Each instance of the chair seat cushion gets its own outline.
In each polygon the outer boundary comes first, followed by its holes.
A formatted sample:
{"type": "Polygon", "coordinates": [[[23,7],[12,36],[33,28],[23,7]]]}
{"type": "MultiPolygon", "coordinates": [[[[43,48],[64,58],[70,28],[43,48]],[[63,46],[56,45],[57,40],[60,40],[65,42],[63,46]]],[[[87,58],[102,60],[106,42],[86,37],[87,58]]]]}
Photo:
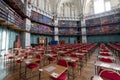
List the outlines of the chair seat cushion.
{"type": "Polygon", "coordinates": [[[107,71],[103,71],[100,75],[101,77],[106,78],[112,80],[120,80],[120,75],[118,73],[111,71],[105,70],[107,71]]]}
{"type": "Polygon", "coordinates": [[[40,59],[39,61],[36,61],[36,63],[40,63],[40,59]]]}
{"type": "Polygon", "coordinates": [[[68,62],[68,65],[72,67],[76,67],[77,65],[77,63],[75,62],[68,62]]]}
{"type": "Polygon", "coordinates": [[[63,53],[65,54],[61,54],[60,56],[67,56],[67,54],[63,53]]]}
{"type": "Polygon", "coordinates": [[[64,73],[62,74],[57,78],[52,80],[66,80],[67,79],[67,75],[64,73]]]}
{"type": "Polygon", "coordinates": [[[33,69],[38,67],[38,64],[30,63],[32,64],[30,64],[27,66],[29,69],[33,69]]]}
{"type": "Polygon", "coordinates": [[[113,63],[113,61],[111,59],[101,58],[100,61],[109,63],[113,63]]]}
{"type": "Polygon", "coordinates": [[[14,57],[12,56],[7,57],[10,59],[11,59],[14,57]]]}
{"type": "Polygon", "coordinates": [[[82,60],[83,60],[84,57],[79,57],[80,62],[82,60]]]}
{"type": "Polygon", "coordinates": [[[48,60],[53,61],[57,59],[53,57],[49,57],[48,60]]]}
{"type": "Polygon", "coordinates": [[[109,56],[111,55],[107,53],[103,53],[99,55],[105,56],[109,56]]]}
{"type": "Polygon", "coordinates": [[[22,62],[22,60],[18,60],[15,62],[20,63],[22,62]]]}

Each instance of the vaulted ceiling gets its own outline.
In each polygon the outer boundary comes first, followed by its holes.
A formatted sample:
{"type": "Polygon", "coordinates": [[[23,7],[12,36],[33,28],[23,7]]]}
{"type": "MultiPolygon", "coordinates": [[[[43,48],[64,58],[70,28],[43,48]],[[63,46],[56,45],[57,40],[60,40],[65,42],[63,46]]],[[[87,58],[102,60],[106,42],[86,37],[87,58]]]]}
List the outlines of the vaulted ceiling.
{"type": "MultiPolygon", "coordinates": [[[[26,0],[31,3],[31,5],[37,6],[36,7],[41,9],[42,10],[46,11],[58,16],[63,17],[76,17],[80,16],[79,17],[83,16],[84,13],[84,15],[89,14],[89,15],[93,14],[94,10],[93,9],[93,1],[96,1],[94,0],[26,0]]],[[[111,3],[112,7],[116,6],[116,3],[117,5],[119,1],[120,2],[119,0],[108,0],[111,1],[111,3]]],[[[103,0],[106,1],[107,1],[107,0],[103,0]]]]}
{"type": "Polygon", "coordinates": [[[71,10],[76,10],[76,11],[78,15],[82,15],[84,11],[85,7],[89,2],[91,0],[49,0],[51,5],[52,9],[53,12],[57,12],[57,14],[61,14],[63,8],[64,9],[66,7],[73,9],[71,10]]]}
{"type": "Polygon", "coordinates": [[[70,12],[68,9],[72,10],[71,11],[71,14],[75,13],[74,14],[74,16],[78,15],[79,16],[83,14],[85,7],[89,2],[90,0],[27,0],[31,3],[38,3],[36,2],[40,1],[38,2],[43,4],[44,3],[41,1],[45,1],[43,2],[48,4],[50,5],[48,6],[52,9],[50,9],[52,13],[62,15],[63,17],[64,14],[63,13],[64,11],[69,12],[70,12]],[[75,12],[72,12],[73,11],[75,12]]]}

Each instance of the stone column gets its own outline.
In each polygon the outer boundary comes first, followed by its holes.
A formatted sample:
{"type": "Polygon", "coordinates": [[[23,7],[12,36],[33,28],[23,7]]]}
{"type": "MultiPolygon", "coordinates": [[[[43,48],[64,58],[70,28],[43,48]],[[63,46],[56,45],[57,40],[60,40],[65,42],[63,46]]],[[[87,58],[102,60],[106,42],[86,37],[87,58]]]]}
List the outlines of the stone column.
{"type": "Polygon", "coordinates": [[[85,19],[82,19],[81,22],[81,29],[82,39],[82,43],[87,43],[87,37],[86,33],[86,29],[85,25],[86,27],[85,19]]]}
{"type": "MultiPolygon", "coordinates": [[[[31,38],[30,37],[30,33],[26,32],[22,32],[21,34],[22,40],[21,39],[22,45],[23,49],[24,48],[31,45],[30,42],[31,38]]],[[[31,26],[31,22],[27,17],[25,20],[25,29],[28,31],[30,31],[31,26]]],[[[25,1],[26,7],[26,15],[30,17],[31,15],[31,7],[27,5],[29,4],[26,2],[25,1]]]]}
{"type": "MultiPolygon", "coordinates": [[[[58,32],[58,30],[59,32],[58,27],[54,27],[54,40],[59,42],[59,38],[58,34],[60,34],[58,32]]],[[[55,20],[54,23],[55,26],[58,26],[58,20],[55,20]]]]}

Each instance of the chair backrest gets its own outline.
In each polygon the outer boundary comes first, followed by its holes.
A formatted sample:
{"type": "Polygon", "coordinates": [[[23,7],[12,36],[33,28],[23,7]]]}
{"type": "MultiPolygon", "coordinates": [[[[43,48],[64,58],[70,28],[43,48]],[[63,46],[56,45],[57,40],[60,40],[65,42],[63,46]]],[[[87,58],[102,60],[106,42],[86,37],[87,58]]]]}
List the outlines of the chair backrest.
{"type": "Polygon", "coordinates": [[[105,52],[109,52],[109,50],[105,49],[101,51],[105,52]]]}
{"type": "Polygon", "coordinates": [[[77,59],[77,55],[75,54],[71,54],[70,57],[76,57],[77,59]]]}
{"type": "Polygon", "coordinates": [[[84,51],[80,50],[79,49],[78,53],[82,53],[84,51]]]}
{"type": "Polygon", "coordinates": [[[106,56],[110,56],[110,54],[106,53],[102,53],[99,55],[106,56]]]}
{"type": "Polygon", "coordinates": [[[53,54],[57,54],[57,52],[53,51],[50,52],[53,54]]]}
{"type": "Polygon", "coordinates": [[[37,53],[36,58],[41,59],[41,55],[39,53],[38,55],[37,53]]]}
{"type": "Polygon", "coordinates": [[[68,66],[66,61],[64,60],[58,60],[58,63],[56,64],[66,67],[68,66]]]}

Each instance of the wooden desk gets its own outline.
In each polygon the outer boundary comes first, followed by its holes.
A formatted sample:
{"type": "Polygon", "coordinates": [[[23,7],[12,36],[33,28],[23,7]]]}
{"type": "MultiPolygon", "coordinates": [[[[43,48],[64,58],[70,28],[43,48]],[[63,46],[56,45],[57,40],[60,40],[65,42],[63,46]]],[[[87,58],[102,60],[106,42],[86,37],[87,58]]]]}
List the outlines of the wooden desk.
{"type": "Polygon", "coordinates": [[[99,55],[98,58],[105,58],[115,60],[115,57],[111,56],[105,56],[99,55]]]}
{"type": "Polygon", "coordinates": [[[100,54],[103,53],[107,53],[112,55],[112,52],[99,52],[100,54]]]}
{"type": "Polygon", "coordinates": [[[79,60],[79,58],[71,57],[63,57],[64,60],[74,62],[79,60]]]}
{"type": "Polygon", "coordinates": [[[94,75],[92,79],[93,80],[103,80],[100,76],[94,75]]]}
{"type": "Polygon", "coordinates": [[[79,56],[83,56],[87,53],[74,53],[79,56]]]}
{"type": "Polygon", "coordinates": [[[65,49],[68,51],[73,50],[71,49],[65,49]]]}
{"type": "Polygon", "coordinates": [[[76,52],[78,53],[74,53],[80,57],[85,57],[86,63],[87,61],[87,53],[82,53],[76,52]]]}
{"type": "MultiPolygon", "coordinates": [[[[55,64],[51,63],[53,64],[50,64],[46,66],[41,69],[38,70],[41,71],[39,75],[40,76],[42,71],[44,73],[46,74],[50,77],[57,78],[64,72],[67,70],[67,67],[65,67],[55,64]]],[[[39,76],[39,80],[40,80],[40,78],[39,76]]]]}
{"type": "Polygon", "coordinates": [[[21,50],[21,48],[13,48],[13,50],[21,50]]]}
{"type": "Polygon", "coordinates": [[[36,51],[33,53],[38,54],[43,53],[40,51],[36,51]]]}
{"type": "Polygon", "coordinates": [[[86,52],[87,54],[88,50],[82,50],[82,52],[86,52]]]}
{"type": "Polygon", "coordinates": [[[45,50],[42,48],[36,50],[40,51],[45,50]]]}
{"type": "Polygon", "coordinates": [[[99,66],[100,67],[107,68],[115,70],[119,72],[120,70],[120,65],[119,65],[115,63],[107,63],[100,61],[96,61],[94,65],[95,65],[95,72],[97,75],[97,69],[98,71],[97,67],[99,66]]]}
{"type": "Polygon", "coordinates": [[[59,54],[43,54],[46,56],[50,57],[57,56],[59,54]]]}
{"type": "Polygon", "coordinates": [[[35,62],[41,60],[37,58],[29,58],[31,59],[26,59],[24,60],[26,64],[34,63],[35,62]]]}
{"type": "Polygon", "coordinates": [[[66,53],[66,51],[58,51],[58,54],[62,54],[66,53]]]}
{"type": "Polygon", "coordinates": [[[23,60],[25,56],[25,54],[21,54],[14,56],[15,60],[19,60],[17,59],[21,60],[22,59],[23,60]]]}
{"type": "Polygon", "coordinates": [[[49,49],[45,51],[50,52],[53,50],[49,49]]]}
{"type": "Polygon", "coordinates": [[[41,60],[37,58],[31,58],[29,59],[25,59],[24,61],[26,65],[25,68],[25,80],[26,78],[27,68],[27,64],[28,65],[31,63],[36,63],[34,62],[41,60]]]}
{"type": "Polygon", "coordinates": [[[24,51],[30,52],[32,50],[30,49],[26,50],[24,51]]]}

